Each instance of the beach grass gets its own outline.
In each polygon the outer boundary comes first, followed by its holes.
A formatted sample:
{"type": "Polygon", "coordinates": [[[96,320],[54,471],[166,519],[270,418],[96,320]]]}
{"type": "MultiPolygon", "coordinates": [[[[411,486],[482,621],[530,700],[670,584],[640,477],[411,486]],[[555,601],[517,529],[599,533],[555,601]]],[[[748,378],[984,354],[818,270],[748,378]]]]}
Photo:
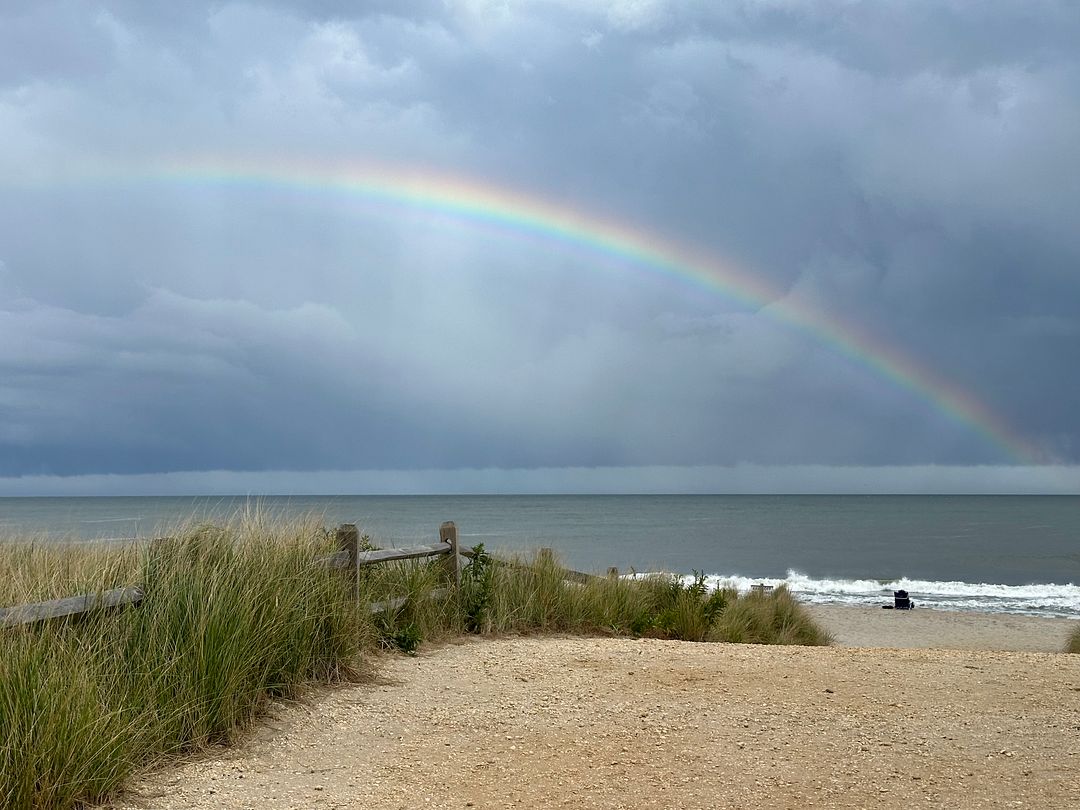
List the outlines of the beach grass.
{"type": "Polygon", "coordinates": [[[593,577],[584,582],[568,579],[558,559],[546,550],[495,561],[480,546],[473,563],[463,570],[461,592],[428,599],[423,596],[438,581],[442,570],[439,561],[374,568],[363,586],[365,599],[376,601],[394,595],[410,595],[405,607],[379,618],[383,638],[391,641],[398,636],[408,637],[412,628],[425,640],[436,640],[465,632],[485,634],[548,633],[625,635],[704,642],[724,641],[769,644],[828,645],[832,639],[783,586],[767,594],[740,595],[734,588],[708,589],[703,573],[689,578],[661,574],[632,577],[593,577]]]}
{"type": "Polygon", "coordinates": [[[34,602],[67,597],[76,594],[111,589],[136,580],[140,557],[133,546],[97,543],[59,543],[30,538],[0,538],[0,570],[5,574],[0,579],[0,606],[34,602]]]}
{"type": "Polygon", "coordinates": [[[783,585],[768,594],[751,593],[732,600],[717,616],[707,635],[707,640],[740,643],[822,646],[834,643],[831,635],[815,622],[783,585]]]}
{"type": "Polygon", "coordinates": [[[1069,635],[1066,646],[1066,652],[1080,654],[1080,624],[1069,635]]]}
{"type": "Polygon", "coordinates": [[[783,588],[769,595],[742,596],[733,590],[708,591],[700,574],[689,581],[669,575],[569,581],[554,554],[544,551],[499,563],[478,546],[473,562],[461,572],[461,588],[451,588],[445,558],[385,564],[360,569],[356,579],[315,562],[336,549],[334,538],[313,521],[285,524],[248,515],[223,526],[192,526],[173,532],[171,539],[130,547],[63,547],[41,543],[6,543],[0,547],[0,568],[9,574],[0,586],[0,604],[13,605],[140,583],[146,594],[138,608],[0,630],[0,807],[71,808],[109,796],[134,772],[182,753],[234,740],[253,724],[272,698],[296,696],[309,683],[364,679],[379,647],[414,653],[419,645],[465,634],[550,633],[627,635],[699,641],[818,644],[830,641],[783,588]],[[370,604],[402,596],[403,603],[373,614],[370,604]]]}
{"type": "Polygon", "coordinates": [[[52,594],[64,583],[91,590],[139,582],[147,594],[138,609],[0,631],[0,807],[67,808],[108,795],[133,771],[172,754],[230,740],[251,724],[270,698],[292,695],[304,683],[356,677],[366,630],[347,582],[313,565],[314,558],[331,550],[332,541],[309,525],[271,526],[252,521],[225,528],[192,528],[172,540],[120,551],[98,578],[77,566],[60,576],[38,567],[45,584],[33,586],[34,568],[52,557],[36,549],[5,549],[3,563],[11,565],[24,590],[17,603],[52,594]]]}

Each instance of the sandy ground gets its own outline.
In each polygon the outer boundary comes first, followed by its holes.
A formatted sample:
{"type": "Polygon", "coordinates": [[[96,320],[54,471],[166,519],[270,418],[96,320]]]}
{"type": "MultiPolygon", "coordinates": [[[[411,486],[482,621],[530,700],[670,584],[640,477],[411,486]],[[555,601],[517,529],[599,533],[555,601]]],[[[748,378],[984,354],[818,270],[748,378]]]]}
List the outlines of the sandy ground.
{"type": "Polygon", "coordinates": [[[1058,652],[1063,649],[1074,623],[1068,620],[1007,614],[967,613],[916,609],[908,611],[884,610],[872,607],[807,606],[814,617],[831,631],[839,645],[858,647],[883,646],[908,649],[925,648],[1044,652],[1058,652]]]}
{"type": "MultiPolygon", "coordinates": [[[[246,745],[143,778],[115,808],[269,808],[566,807],[621,808],[880,807],[884,808],[993,807],[1080,808],[1080,655],[962,649],[787,648],[620,639],[507,638],[476,640],[426,650],[416,658],[386,656],[377,683],[319,693],[305,706],[280,707],[246,745]]],[[[1069,623],[1010,617],[820,608],[814,610],[845,644],[866,640],[910,647],[921,641],[942,647],[968,644],[1059,649],[1069,623]]]]}

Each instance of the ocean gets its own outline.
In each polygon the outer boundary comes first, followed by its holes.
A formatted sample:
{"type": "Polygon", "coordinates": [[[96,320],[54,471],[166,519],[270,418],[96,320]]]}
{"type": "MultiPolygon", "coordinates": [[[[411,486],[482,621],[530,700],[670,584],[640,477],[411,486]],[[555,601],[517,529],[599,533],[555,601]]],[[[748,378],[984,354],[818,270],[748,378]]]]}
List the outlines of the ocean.
{"type": "Polygon", "coordinates": [[[252,505],[273,516],[317,515],[328,525],[354,521],[381,546],[433,541],[443,520],[455,520],[464,543],[504,551],[554,547],[568,566],[582,570],[637,572],[705,573],[712,584],[785,584],[801,599],[816,603],[878,605],[890,603],[893,589],[906,588],[919,607],[1080,617],[1080,496],[445,496],[0,498],[0,538],[35,537],[42,540],[156,537],[186,520],[221,520],[252,505]]]}

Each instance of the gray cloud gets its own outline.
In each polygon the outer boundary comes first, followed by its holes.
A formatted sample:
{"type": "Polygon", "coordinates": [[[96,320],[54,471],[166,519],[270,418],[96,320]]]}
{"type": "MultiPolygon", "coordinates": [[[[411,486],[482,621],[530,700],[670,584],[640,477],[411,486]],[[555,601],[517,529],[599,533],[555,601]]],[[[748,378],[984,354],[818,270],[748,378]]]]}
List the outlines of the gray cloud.
{"type": "Polygon", "coordinates": [[[975,430],[811,336],[722,296],[582,250],[413,211],[284,187],[149,179],[144,168],[207,156],[265,164],[375,162],[462,175],[592,212],[735,261],[779,291],[892,345],[985,404],[1027,440],[1067,463],[1080,460],[1075,359],[1080,356],[1079,210],[1080,92],[1080,17],[1069,3],[741,3],[476,3],[209,3],[11,4],[0,17],[0,460],[0,476],[132,474],[206,470],[641,467],[652,465],[995,464],[1009,459],[975,430]]]}

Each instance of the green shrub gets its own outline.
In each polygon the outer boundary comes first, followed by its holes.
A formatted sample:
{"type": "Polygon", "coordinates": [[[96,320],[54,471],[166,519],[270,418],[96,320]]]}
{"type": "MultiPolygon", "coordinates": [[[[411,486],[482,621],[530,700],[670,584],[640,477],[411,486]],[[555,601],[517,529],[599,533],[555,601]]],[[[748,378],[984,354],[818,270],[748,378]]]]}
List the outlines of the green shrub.
{"type": "Polygon", "coordinates": [[[460,606],[464,628],[467,632],[474,633],[483,632],[489,625],[494,573],[494,560],[486,553],[482,543],[472,548],[473,557],[472,562],[462,570],[460,606]]]}
{"type": "Polygon", "coordinates": [[[415,655],[423,639],[422,631],[415,623],[401,624],[384,619],[379,620],[385,624],[385,628],[380,634],[385,645],[390,646],[408,655],[415,655]]]}

